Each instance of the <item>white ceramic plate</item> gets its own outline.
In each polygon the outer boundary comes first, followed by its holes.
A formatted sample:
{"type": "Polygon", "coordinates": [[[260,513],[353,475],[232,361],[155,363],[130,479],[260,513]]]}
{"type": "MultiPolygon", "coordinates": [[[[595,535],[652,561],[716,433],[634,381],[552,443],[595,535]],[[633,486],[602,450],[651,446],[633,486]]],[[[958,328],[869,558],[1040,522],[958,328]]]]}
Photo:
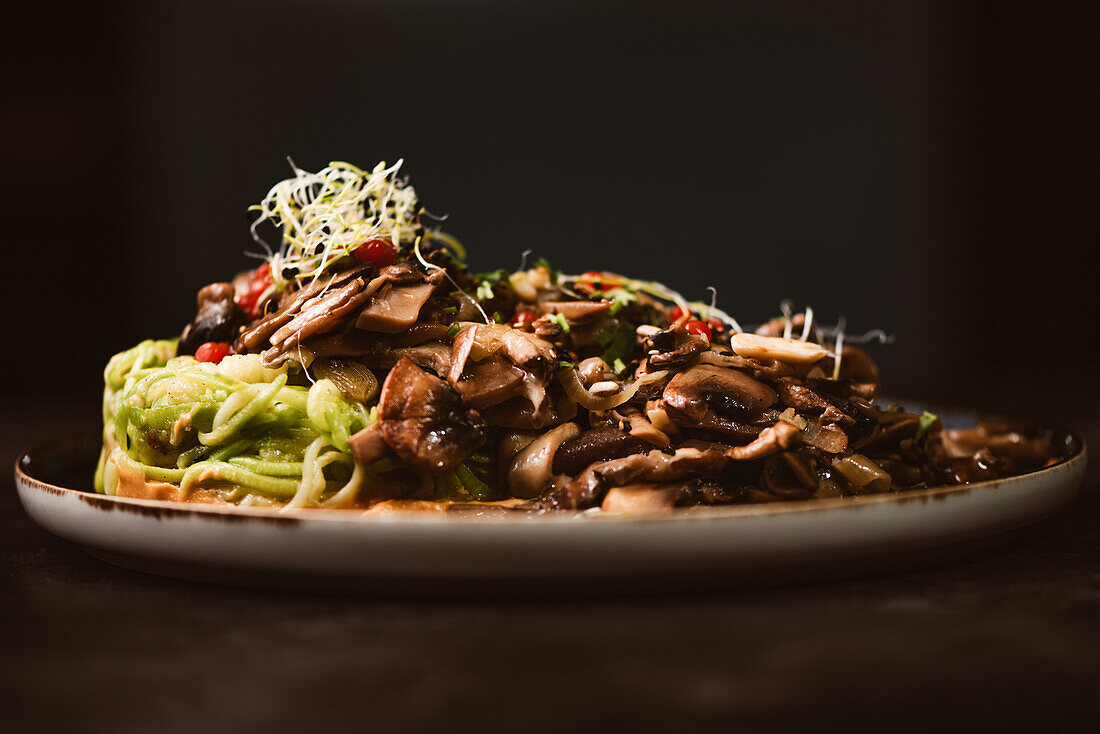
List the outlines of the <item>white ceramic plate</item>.
{"type": "Polygon", "coordinates": [[[354,512],[314,510],[282,513],[268,509],[206,506],[118,498],[67,487],[90,487],[98,434],[69,438],[29,452],[16,464],[16,484],[26,512],[42,527],[120,565],[166,575],[245,584],[434,593],[476,589],[510,593],[570,585],[606,590],[684,586],[705,587],[834,577],[909,567],[984,549],[1065,506],[1077,491],[1085,471],[1086,451],[1079,437],[1064,433],[1067,460],[1052,467],[1022,476],[964,486],[853,498],[681,510],[662,517],[559,516],[475,517],[430,514],[363,517],[354,512]]]}

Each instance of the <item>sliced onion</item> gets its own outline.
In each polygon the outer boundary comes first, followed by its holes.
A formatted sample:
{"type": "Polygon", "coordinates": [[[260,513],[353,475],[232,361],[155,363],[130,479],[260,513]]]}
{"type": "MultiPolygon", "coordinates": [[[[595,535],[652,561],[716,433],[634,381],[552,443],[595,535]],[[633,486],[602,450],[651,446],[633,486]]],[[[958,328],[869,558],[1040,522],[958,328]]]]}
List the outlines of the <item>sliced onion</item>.
{"type": "Polygon", "coordinates": [[[379,387],[378,380],[371,370],[359,362],[342,359],[319,359],[314,362],[313,370],[319,379],[330,379],[345,397],[364,404],[377,394],[379,387]]]}
{"type": "Polygon", "coordinates": [[[846,434],[838,430],[825,428],[811,420],[807,420],[795,412],[793,408],[787,408],[777,418],[799,429],[801,433],[801,439],[808,445],[829,453],[839,453],[845,450],[848,444],[848,438],[846,434]]]}
{"type": "Polygon", "coordinates": [[[845,450],[848,444],[848,438],[846,434],[836,429],[827,429],[812,421],[806,421],[806,426],[802,431],[802,439],[805,443],[828,453],[839,453],[845,450]]]}
{"type": "Polygon", "coordinates": [[[843,475],[857,492],[865,489],[870,492],[884,492],[889,490],[892,480],[891,476],[868,458],[860,454],[854,454],[833,461],[834,468],[843,475]]]}
{"type": "Polygon", "coordinates": [[[612,395],[600,397],[592,394],[583,386],[575,369],[566,367],[558,371],[558,378],[569,397],[586,409],[599,411],[612,409],[625,403],[633,397],[639,388],[639,381],[623,387],[619,392],[612,395]]]}
{"type": "Polygon", "coordinates": [[[504,324],[490,324],[464,323],[463,326],[474,330],[473,343],[469,355],[473,361],[478,362],[483,360],[501,349],[503,335],[510,327],[504,324]]]}

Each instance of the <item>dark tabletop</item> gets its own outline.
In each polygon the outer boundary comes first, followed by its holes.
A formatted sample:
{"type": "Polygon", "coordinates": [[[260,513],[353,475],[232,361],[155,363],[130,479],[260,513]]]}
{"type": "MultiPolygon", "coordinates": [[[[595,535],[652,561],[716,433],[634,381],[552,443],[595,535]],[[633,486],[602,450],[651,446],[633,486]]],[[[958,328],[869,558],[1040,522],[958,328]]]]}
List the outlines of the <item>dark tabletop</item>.
{"type": "MultiPolygon", "coordinates": [[[[830,730],[838,725],[909,730],[1042,726],[1046,730],[1095,730],[1094,704],[1100,685],[1100,474],[1091,468],[1083,491],[1067,510],[992,552],[924,570],[841,582],[667,596],[522,600],[433,600],[255,591],[179,582],[111,567],[32,525],[18,505],[9,469],[0,496],[0,731],[316,731],[329,726],[367,731],[566,730],[830,730]]],[[[9,468],[21,450],[60,431],[94,425],[96,407],[27,398],[4,409],[1,458],[9,468]]],[[[1100,446],[1100,423],[1086,419],[1075,426],[1100,446]]]]}

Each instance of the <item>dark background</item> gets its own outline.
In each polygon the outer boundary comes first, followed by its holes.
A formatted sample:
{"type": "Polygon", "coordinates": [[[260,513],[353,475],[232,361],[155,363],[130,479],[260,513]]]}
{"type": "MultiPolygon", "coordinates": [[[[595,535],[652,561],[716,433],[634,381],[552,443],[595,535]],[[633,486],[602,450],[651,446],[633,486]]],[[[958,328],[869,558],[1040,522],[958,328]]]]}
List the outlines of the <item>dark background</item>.
{"type": "Polygon", "coordinates": [[[175,334],[193,313],[195,290],[247,266],[247,208],[289,172],[286,156],[312,171],[335,159],[367,164],[402,157],[422,199],[470,249],[473,269],[514,268],[527,248],[568,272],[607,268],[664,281],[694,298],[716,285],[722,305],[746,324],[765,320],[786,296],[830,321],[846,314],[851,331],[884,328],[898,339],[877,351],[890,394],[1069,419],[1085,414],[1079,377],[1091,363],[1096,291],[1090,256],[1097,240],[1095,119],[1096,59],[1093,19],[1069,7],[1009,2],[531,3],[413,1],[409,2],[281,2],[104,3],[60,13],[44,6],[13,28],[2,133],[10,152],[2,191],[9,215],[7,308],[27,344],[4,361],[4,390],[18,394],[96,395],[105,359],[142,338],[175,334]],[[1005,389],[1033,385],[1035,399],[1004,404],[1005,389]]]}

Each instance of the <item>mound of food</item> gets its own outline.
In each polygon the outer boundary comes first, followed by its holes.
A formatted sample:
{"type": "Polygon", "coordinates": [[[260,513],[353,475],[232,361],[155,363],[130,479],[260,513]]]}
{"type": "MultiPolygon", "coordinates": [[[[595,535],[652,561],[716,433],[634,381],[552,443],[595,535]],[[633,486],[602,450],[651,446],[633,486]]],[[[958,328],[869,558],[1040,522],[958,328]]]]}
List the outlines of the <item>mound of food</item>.
{"type": "Polygon", "coordinates": [[[318,173],[302,171],[275,186],[258,206],[253,235],[267,252],[258,268],[199,290],[196,316],[176,340],[146,341],[112,358],[105,371],[104,446],[96,476],[97,491],[124,496],[181,501],[361,509],[447,509],[475,504],[530,511],[583,510],[638,512],[685,506],[839,497],[973,482],[1032,471],[1060,460],[1049,434],[1011,424],[945,431],[935,415],[876,405],[880,377],[874,361],[842,329],[814,323],[812,310],[784,315],[750,332],[714,304],[691,302],[662,284],[601,271],[566,277],[542,261],[516,271],[471,275],[459,242],[425,222],[428,218],[398,165],[367,170],[336,162],[318,173]],[[281,244],[270,249],[258,232],[267,222],[280,230],[281,244]]]}

